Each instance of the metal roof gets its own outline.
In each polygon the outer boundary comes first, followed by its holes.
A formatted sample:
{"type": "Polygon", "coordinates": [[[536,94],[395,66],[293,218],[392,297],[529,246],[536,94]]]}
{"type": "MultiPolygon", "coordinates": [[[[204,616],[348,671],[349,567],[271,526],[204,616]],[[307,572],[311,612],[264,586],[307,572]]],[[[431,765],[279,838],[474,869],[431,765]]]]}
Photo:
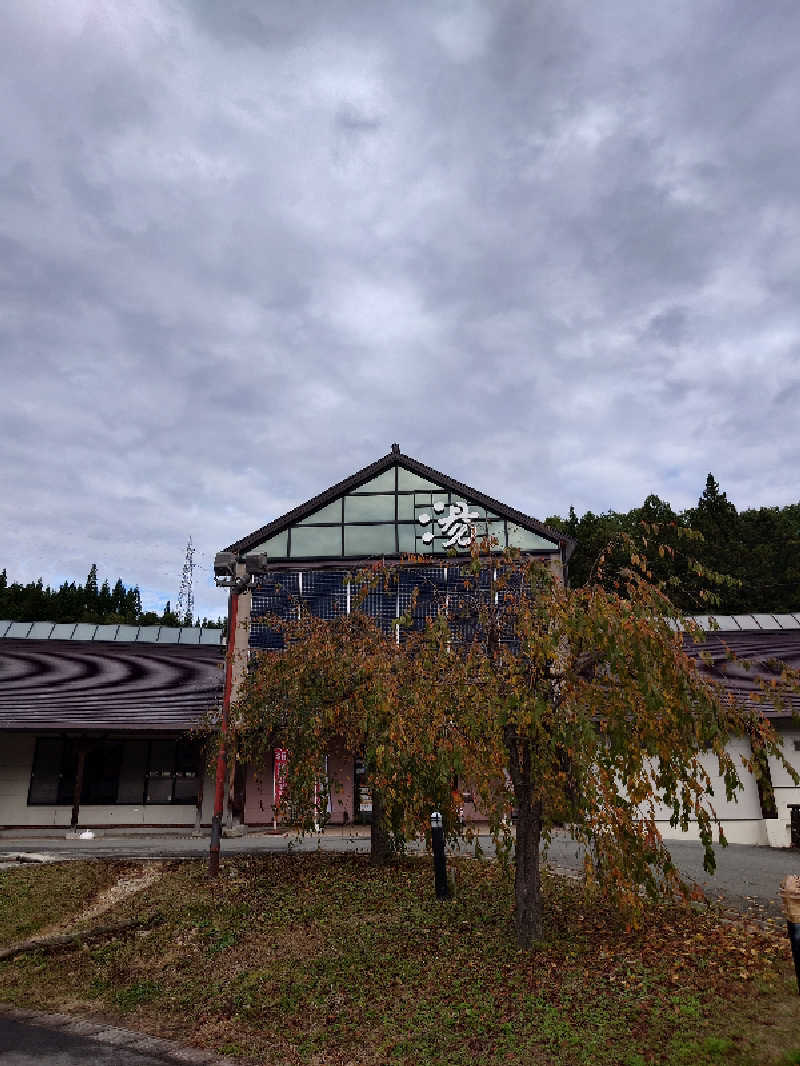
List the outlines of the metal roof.
{"type": "Polygon", "coordinates": [[[73,730],[180,732],[199,724],[218,703],[223,681],[224,648],[217,641],[214,646],[136,641],[6,638],[0,642],[0,730],[68,731],[73,730]]]}
{"type": "Polygon", "coordinates": [[[550,528],[533,518],[402,453],[395,444],[389,453],[287,513],[228,546],[225,550],[236,553],[245,552],[311,514],[321,507],[358,487],[396,464],[465,497],[526,529],[540,534],[565,550],[567,560],[574,550],[576,543],[572,538],[550,528]]]}
{"type": "MultiPolygon", "coordinates": [[[[761,692],[759,681],[773,681],[776,677],[775,664],[782,664],[794,670],[800,670],[800,623],[791,627],[763,629],[757,626],[739,630],[721,629],[715,632],[706,632],[702,642],[696,644],[688,633],[683,636],[684,651],[694,660],[700,672],[721,683],[726,691],[742,702],[747,702],[761,692]]],[[[785,700],[785,706],[780,708],[765,703],[761,705],[767,717],[788,717],[791,713],[800,714],[800,692],[792,692],[785,700]]],[[[744,620],[754,616],[736,616],[744,620]]]]}
{"type": "Polygon", "coordinates": [[[786,613],[774,614],[762,613],[727,615],[702,615],[694,616],[694,621],[698,623],[704,631],[714,634],[713,631],[730,632],[768,631],[800,629],[800,611],[793,613],[786,613]]]}
{"type": "Polygon", "coordinates": [[[0,638],[50,640],[95,641],[122,643],[149,643],[195,645],[221,645],[223,640],[223,630],[219,628],[147,626],[83,623],[21,622],[0,619],[0,638]]]}

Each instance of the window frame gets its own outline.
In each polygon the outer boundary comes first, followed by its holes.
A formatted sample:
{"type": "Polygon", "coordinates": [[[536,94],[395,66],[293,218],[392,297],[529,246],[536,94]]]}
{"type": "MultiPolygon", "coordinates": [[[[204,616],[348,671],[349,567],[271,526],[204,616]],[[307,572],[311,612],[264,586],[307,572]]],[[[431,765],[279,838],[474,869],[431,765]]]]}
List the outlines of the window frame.
{"type": "MultiPolygon", "coordinates": [[[[119,744],[121,749],[117,768],[113,799],[98,800],[86,799],[81,795],[80,806],[196,806],[204,770],[201,752],[198,744],[185,736],[113,737],[85,737],[87,741],[102,745],[119,744]],[[146,741],[147,745],[145,768],[142,778],[141,797],[139,801],[119,800],[120,772],[124,762],[126,743],[146,741]],[[152,773],[153,754],[152,744],[165,742],[172,745],[170,771],[156,775],[152,773]],[[150,800],[148,796],[150,778],[161,780],[170,779],[169,800],[150,800]],[[179,769],[178,751],[181,744],[195,751],[196,768],[192,770],[179,769]],[[198,782],[194,797],[175,799],[176,781],[193,780],[198,782]]],[[[70,764],[70,753],[80,739],[64,733],[54,734],[37,734],[31,763],[26,801],[26,807],[72,807],[74,794],[74,778],[65,781],[70,764]],[[61,741],[55,799],[32,799],[37,764],[41,742],[61,741]]],[[[83,779],[84,792],[87,787],[87,778],[83,779]]]]}

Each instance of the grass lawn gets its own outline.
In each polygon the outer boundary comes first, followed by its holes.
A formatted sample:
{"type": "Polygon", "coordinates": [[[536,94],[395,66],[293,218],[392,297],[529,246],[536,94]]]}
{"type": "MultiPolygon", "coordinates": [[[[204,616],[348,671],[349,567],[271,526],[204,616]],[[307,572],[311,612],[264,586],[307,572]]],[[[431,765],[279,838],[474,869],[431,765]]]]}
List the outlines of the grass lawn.
{"type": "Polygon", "coordinates": [[[56,864],[28,865],[15,868],[0,875],[0,946],[24,939],[74,914],[81,904],[114,882],[127,864],[77,862],[56,864]]]}
{"type": "MultiPolygon", "coordinates": [[[[371,869],[364,856],[315,854],[245,857],[225,862],[219,882],[210,885],[200,862],[172,863],[161,879],[109,911],[104,920],[158,916],[159,925],[46,955],[40,951],[0,963],[0,1001],[107,1017],[122,1024],[263,1063],[368,1064],[628,1064],[751,1064],[755,1066],[800,1063],[800,1006],[785,928],[721,922],[712,912],[673,907],[652,908],[641,931],[630,931],[600,900],[586,901],[576,883],[548,876],[546,940],[529,954],[517,950],[510,935],[511,885],[499,864],[463,859],[456,861],[458,895],[447,904],[434,901],[431,860],[409,857],[384,870],[371,869]]],[[[0,934],[5,942],[31,932],[33,911],[39,908],[41,927],[78,907],[119,872],[121,863],[67,863],[8,871],[0,876],[0,934]]]]}

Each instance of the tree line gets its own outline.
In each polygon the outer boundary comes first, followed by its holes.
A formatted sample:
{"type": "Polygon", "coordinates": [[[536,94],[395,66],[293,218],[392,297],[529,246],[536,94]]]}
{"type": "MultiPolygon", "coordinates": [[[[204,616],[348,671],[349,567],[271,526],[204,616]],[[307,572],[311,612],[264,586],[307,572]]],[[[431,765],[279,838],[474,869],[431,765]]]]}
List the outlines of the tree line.
{"type": "Polygon", "coordinates": [[[182,626],[212,626],[225,627],[226,619],[193,618],[189,613],[182,616],[173,611],[169,599],[163,612],[143,611],[139,586],[127,587],[119,577],[112,587],[107,579],[98,585],[97,565],[93,563],[84,584],[64,581],[57,589],[45,586],[41,577],[26,584],[19,582],[9,583],[6,567],[0,573],[0,618],[15,621],[83,622],[97,624],[114,624],[182,626]]]}
{"type": "MultiPolygon", "coordinates": [[[[621,563],[627,550],[623,545],[629,537],[660,544],[657,555],[647,550],[652,580],[664,583],[677,607],[688,612],[788,612],[800,610],[800,502],[782,507],[751,508],[739,512],[710,472],[697,506],[676,513],[669,503],[652,493],[641,506],[626,512],[585,513],[580,519],[571,506],[567,518],[551,515],[546,524],[578,541],[569,565],[569,582],[575,588],[587,586],[597,578],[599,563],[621,563]]],[[[168,600],[164,612],[142,611],[139,586],[127,587],[120,577],[112,587],[106,579],[98,586],[97,567],[93,563],[85,583],[65,582],[56,590],[44,585],[41,578],[27,584],[9,583],[5,568],[0,573],[0,618],[22,621],[121,623],[144,625],[208,625],[225,627],[226,619],[179,618],[168,600]]],[[[607,576],[615,572],[614,565],[601,568],[607,576]]],[[[612,590],[612,578],[605,577],[606,588],[612,590]]]]}
{"type": "MultiPolygon", "coordinates": [[[[759,507],[738,512],[711,472],[696,506],[677,513],[657,495],[648,496],[642,506],[625,513],[612,511],[599,515],[589,511],[579,518],[572,507],[566,519],[556,515],[547,519],[547,524],[577,540],[577,546],[569,564],[569,579],[572,587],[585,587],[596,579],[599,560],[612,561],[624,554],[622,544],[626,537],[643,539],[653,579],[666,585],[676,606],[690,613],[787,612],[800,610],[800,502],[783,507],[759,507]],[[658,541],[660,550],[654,553],[648,550],[658,541]]],[[[606,575],[613,574],[616,567],[606,567],[606,575]]],[[[611,577],[605,577],[606,587],[611,589],[611,577]]]]}

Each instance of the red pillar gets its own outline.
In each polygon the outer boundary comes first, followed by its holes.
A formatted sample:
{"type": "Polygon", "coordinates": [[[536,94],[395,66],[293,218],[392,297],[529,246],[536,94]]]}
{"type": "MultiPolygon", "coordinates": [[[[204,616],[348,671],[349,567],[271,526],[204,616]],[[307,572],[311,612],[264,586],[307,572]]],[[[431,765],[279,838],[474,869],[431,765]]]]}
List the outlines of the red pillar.
{"type": "Polygon", "coordinates": [[[236,645],[236,631],[238,611],[238,591],[232,589],[229,604],[228,648],[226,658],[226,672],[222,706],[221,733],[217,759],[215,789],[214,812],[212,820],[211,839],[209,859],[209,877],[217,877],[219,870],[222,817],[224,792],[226,776],[226,748],[232,687],[233,661],[236,645]]]}

